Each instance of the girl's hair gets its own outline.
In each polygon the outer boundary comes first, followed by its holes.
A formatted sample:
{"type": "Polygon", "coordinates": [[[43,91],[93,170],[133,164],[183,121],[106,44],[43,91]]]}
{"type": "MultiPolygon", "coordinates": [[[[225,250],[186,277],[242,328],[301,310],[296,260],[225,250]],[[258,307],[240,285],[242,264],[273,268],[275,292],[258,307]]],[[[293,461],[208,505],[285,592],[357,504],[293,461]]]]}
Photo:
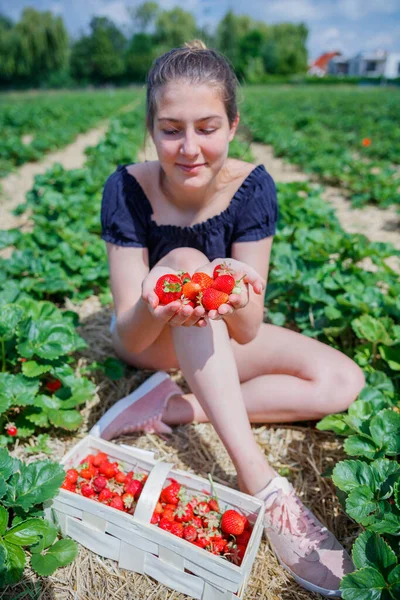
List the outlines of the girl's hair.
{"type": "Polygon", "coordinates": [[[157,101],[158,93],[164,85],[177,80],[184,80],[196,85],[205,84],[215,87],[220,90],[230,126],[238,113],[236,94],[238,82],[232,66],[220,52],[209,48],[200,40],[196,39],[186,43],[182,47],[173,49],[157,58],[153,63],[147,76],[146,113],[146,118],[149,129],[153,129],[155,116],[157,108],[157,101]]]}

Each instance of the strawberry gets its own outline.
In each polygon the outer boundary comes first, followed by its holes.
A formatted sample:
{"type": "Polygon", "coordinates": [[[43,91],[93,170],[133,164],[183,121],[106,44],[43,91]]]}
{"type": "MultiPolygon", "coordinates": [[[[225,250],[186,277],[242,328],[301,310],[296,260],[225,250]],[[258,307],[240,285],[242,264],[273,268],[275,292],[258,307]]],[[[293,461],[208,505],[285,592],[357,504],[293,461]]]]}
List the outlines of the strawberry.
{"type": "Polygon", "coordinates": [[[177,481],[171,479],[172,483],[168,486],[162,490],[160,497],[161,501],[171,504],[177,505],[179,501],[178,495],[180,491],[180,487],[181,487],[177,481]]]}
{"type": "Polygon", "coordinates": [[[167,274],[160,277],[156,283],[155,292],[160,300],[160,304],[165,305],[179,299],[182,293],[182,283],[179,277],[173,274],[167,274]]]}
{"type": "Polygon", "coordinates": [[[114,465],[107,461],[103,461],[100,465],[99,470],[99,472],[103,475],[108,479],[113,478],[116,472],[116,468],[114,465]]]}
{"type": "Polygon", "coordinates": [[[81,490],[81,494],[85,497],[89,497],[89,498],[95,495],[95,491],[93,487],[90,484],[86,483],[82,483],[80,490],[81,490]]]}
{"type": "Polygon", "coordinates": [[[122,500],[124,504],[125,508],[130,509],[134,502],[134,497],[131,493],[125,492],[126,493],[122,494],[122,500]]]}
{"type": "Polygon", "coordinates": [[[175,521],[175,511],[170,509],[165,509],[162,514],[162,517],[171,520],[175,521]]]}
{"type": "Polygon", "coordinates": [[[215,267],[213,273],[213,279],[216,279],[218,276],[223,275],[234,275],[234,271],[233,270],[229,265],[228,263],[224,262],[215,267]]]}
{"type": "Polygon", "coordinates": [[[189,273],[182,270],[179,270],[178,273],[178,275],[183,285],[191,280],[191,276],[189,273]]]}
{"type": "Polygon", "coordinates": [[[52,379],[47,382],[45,386],[45,389],[50,392],[53,393],[59,389],[62,385],[62,382],[58,379],[52,379]]]}
{"type": "Polygon", "coordinates": [[[208,544],[208,541],[204,538],[200,539],[198,539],[193,542],[192,543],[197,546],[201,548],[205,549],[208,544]]]}
{"type": "Polygon", "coordinates": [[[154,510],[155,513],[160,514],[163,512],[163,508],[161,503],[159,502],[157,502],[157,504],[154,510]]]}
{"type": "Polygon", "coordinates": [[[115,479],[117,483],[122,483],[122,484],[126,482],[127,477],[123,472],[119,471],[115,474],[115,479]]]}
{"type": "Polygon", "coordinates": [[[220,511],[218,500],[214,498],[211,498],[208,502],[208,504],[210,508],[211,511],[218,512],[220,511]]]}
{"type": "Polygon", "coordinates": [[[76,491],[76,483],[74,483],[70,481],[67,479],[66,478],[61,486],[62,489],[65,489],[69,491],[74,492],[76,491]]]}
{"type": "Polygon", "coordinates": [[[213,283],[213,278],[212,278],[207,274],[203,272],[195,272],[192,278],[192,282],[195,283],[199,284],[202,291],[210,287],[213,283]]]}
{"type": "Polygon", "coordinates": [[[99,452],[93,459],[93,465],[98,468],[99,466],[100,468],[101,463],[105,461],[108,461],[108,455],[103,452],[99,452]]]}
{"type": "Polygon", "coordinates": [[[18,431],[17,427],[14,425],[10,423],[6,426],[6,431],[9,436],[14,437],[17,435],[18,431]]]}
{"type": "Polygon", "coordinates": [[[143,483],[136,479],[134,479],[124,485],[124,491],[133,495],[135,499],[138,499],[140,495],[143,488],[143,483]]]}
{"type": "Polygon", "coordinates": [[[227,541],[223,539],[216,539],[214,538],[211,542],[210,547],[210,551],[214,554],[222,554],[225,550],[227,545],[227,541]]]}
{"type": "Polygon", "coordinates": [[[193,542],[197,539],[197,533],[196,528],[192,525],[187,525],[183,530],[183,538],[188,541],[193,542]]]}
{"type": "Polygon", "coordinates": [[[158,525],[161,529],[163,529],[167,531],[170,531],[174,523],[174,521],[169,519],[163,518],[162,517],[158,525]]]}
{"type": "Polygon", "coordinates": [[[239,535],[243,533],[244,529],[244,524],[243,517],[237,511],[230,509],[225,511],[221,519],[221,528],[223,532],[228,533],[232,535],[239,535]]]}
{"type": "Polygon", "coordinates": [[[153,512],[153,514],[151,518],[150,523],[153,524],[157,525],[160,521],[161,519],[161,515],[157,513],[153,512]]]}
{"type": "Polygon", "coordinates": [[[209,502],[204,501],[203,502],[199,502],[195,508],[194,507],[194,512],[195,514],[200,516],[201,517],[210,512],[210,507],[208,503],[209,502]]]}
{"type": "Polygon", "coordinates": [[[175,512],[175,520],[180,523],[186,523],[192,520],[194,515],[192,507],[189,505],[184,506],[183,504],[180,504],[177,508],[175,512]]]}
{"type": "Polygon", "coordinates": [[[76,483],[79,475],[77,470],[75,469],[69,469],[66,474],[66,481],[70,482],[71,483],[76,483]]]}
{"type": "Polygon", "coordinates": [[[174,522],[173,522],[171,527],[169,531],[176,536],[181,538],[183,537],[183,533],[184,527],[182,523],[174,522]]]}
{"type": "Polygon", "coordinates": [[[188,281],[190,282],[184,284],[182,288],[182,290],[184,297],[191,301],[195,301],[202,288],[201,288],[200,284],[192,281],[188,281]]]}
{"type": "Polygon", "coordinates": [[[111,500],[109,504],[110,507],[123,511],[125,507],[122,499],[120,496],[116,495],[111,500]]]}
{"type": "Polygon", "coordinates": [[[194,516],[191,523],[197,529],[201,528],[203,524],[202,525],[202,520],[200,516],[194,516]]]}
{"type": "Polygon", "coordinates": [[[96,475],[96,471],[93,465],[89,464],[88,465],[84,464],[82,469],[80,471],[80,476],[85,479],[90,480],[96,475]]]}
{"type": "Polygon", "coordinates": [[[242,517],[243,519],[244,525],[244,529],[247,530],[250,528],[250,523],[247,518],[247,517],[243,515],[242,517]]]}
{"type": "Polygon", "coordinates": [[[237,565],[240,565],[242,561],[246,551],[246,547],[244,545],[238,544],[230,544],[232,543],[228,544],[229,550],[225,555],[226,556],[230,559],[230,561],[237,565]]]}
{"type": "Polygon", "coordinates": [[[228,303],[229,299],[229,295],[224,292],[217,290],[213,288],[208,288],[203,292],[201,297],[200,302],[206,311],[216,310],[223,304],[228,303]]]}
{"type": "Polygon", "coordinates": [[[83,465],[85,463],[93,464],[93,463],[95,456],[92,454],[88,454],[87,456],[80,461],[80,465],[83,465]]]}
{"type": "Polygon", "coordinates": [[[95,477],[92,483],[93,486],[96,492],[99,492],[107,486],[107,479],[103,476],[100,475],[100,476],[95,477]]]}
{"type": "Polygon", "coordinates": [[[112,491],[107,488],[103,488],[103,490],[99,493],[98,500],[102,503],[108,504],[109,500],[111,500],[113,496],[112,491]]]}
{"type": "Polygon", "coordinates": [[[251,531],[245,529],[242,534],[236,536],[236,542],[245,546],[247,546],[248,543],[251,536],[251,531]]]}
{"type": "Polygon", "coordinates": [[[231,294],[235,286],[235,280],[233,276],[227,274],[221,275],[215,278],[212,286],[213,288],[226,293],[231,294]]]}

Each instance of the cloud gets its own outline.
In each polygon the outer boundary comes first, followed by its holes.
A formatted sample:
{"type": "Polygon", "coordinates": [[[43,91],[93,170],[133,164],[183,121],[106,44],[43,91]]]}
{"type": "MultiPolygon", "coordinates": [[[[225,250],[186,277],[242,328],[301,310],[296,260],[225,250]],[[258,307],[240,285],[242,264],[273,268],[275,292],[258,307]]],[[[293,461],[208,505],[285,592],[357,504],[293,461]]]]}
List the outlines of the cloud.
{"type": "Polygon", "coordinates": [[[264,11],[267,19],[270,16],[288,21],[297,21],[301,20],[308,21],[322,20],[328,17],[331,12],[330,3],[324,4],[314,2],[311,0],[273,0],[272,2],[266,3],[264,11]]]}
{"type": "Polygon", "coordinates": [[[113,21],[118,25],[125,25],[130,22],[131,19],[125,3],[123,0],[116,0],[111,2],[103,3],[96,8],[95,14],[99,16],[103,16],[107,17],[113,21]]]}
{"type": "Polygon", "coordinates": [[[390,15],[400,11],[400,0],[385,0],[379,3],[375,0],[340,0],[337,4],[337,14],[340,15],[346,19],[357,21],[371,14],[390,15]]]}

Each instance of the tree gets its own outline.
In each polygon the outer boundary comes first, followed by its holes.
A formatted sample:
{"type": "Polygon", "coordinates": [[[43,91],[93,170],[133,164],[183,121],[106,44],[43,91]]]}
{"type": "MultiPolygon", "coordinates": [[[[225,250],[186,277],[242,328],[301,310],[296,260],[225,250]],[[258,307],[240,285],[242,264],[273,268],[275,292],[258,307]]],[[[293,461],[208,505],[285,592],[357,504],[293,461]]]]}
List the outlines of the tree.
{"type": "Polygon", "coordinates": [[[162,11],[157,18],[155,26],[155,42],[169,49],[182,46],[185,42],[194,39],[197,31],[195,19],[192,14],[178,7],[168,11],[162,11]]]}
{"type": "Polygon", "coordinates": [[[155,2],[145,2],[138,6],[134,8],[131,7],[127,9],[130,13],[134,24],[135,31],[142,33],[146,33],[148,28],[154,23],[158,15],[160,10],[158,4],[155,2]]]}
{"type": "Polygon", "coordinates": [[[157,55],[157,48],[154,44],[153,36],[146,33],[138,33],[133,36],[126,54],[126,74],[130,79],[131,81],[140,82],[144,82],[148,71],[157,55]]]}
{"type": "Polygon", "coordinates": [[[221,52],[231,61],[235,68],[237,67],[239,59],[239,45],[240,33],[238,20],[232,11],[228,11],[218,25],[217,30],[217,49],[221,52]]]}
{"type": "Polygon", "coordinates": [[[307,69],[307,57],[306,42],[308,34],[307,27],[303,24],[282,23],[271,26],[271,36],[262,49],[264,64],[266,71],[271,73],[284,74],[304,73],[307,69]]]}

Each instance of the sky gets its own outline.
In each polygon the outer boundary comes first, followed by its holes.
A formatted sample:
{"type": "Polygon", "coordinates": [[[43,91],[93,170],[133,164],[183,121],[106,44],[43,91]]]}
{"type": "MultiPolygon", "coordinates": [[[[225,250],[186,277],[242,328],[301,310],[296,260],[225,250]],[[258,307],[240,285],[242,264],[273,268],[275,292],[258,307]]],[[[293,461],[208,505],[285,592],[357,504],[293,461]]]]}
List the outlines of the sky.
{"type": "MultiPolygon", "coordinates": [[[[400,52],[400,0],[249,0],[245,2],[238,0],[158,0],[159,7],[169,10],[175,6],[179,6],[192,13],[200,26],[208,25],[212,30],[229,8],[236,14],[246,14],[256,20],[263,21],[268,24],[283,22],[305,23],[309,30],[307,46],[310,61],[326,51],[338,50],[344,54],[350,56],[362,51],[381,49],[389,51],[400,52]]],[[[92,16],[101,15],[109,17],[121,28],[126,27],[129,22],[128,6],[133,7],[140,5],[142,0],[0,0],[0,12],[17,21],[24,7],[30,6],[40,10],[50,10],[57,15],[61,15],[71,36],[76,37],[88,30],[88,25],[92,16]]]]}

